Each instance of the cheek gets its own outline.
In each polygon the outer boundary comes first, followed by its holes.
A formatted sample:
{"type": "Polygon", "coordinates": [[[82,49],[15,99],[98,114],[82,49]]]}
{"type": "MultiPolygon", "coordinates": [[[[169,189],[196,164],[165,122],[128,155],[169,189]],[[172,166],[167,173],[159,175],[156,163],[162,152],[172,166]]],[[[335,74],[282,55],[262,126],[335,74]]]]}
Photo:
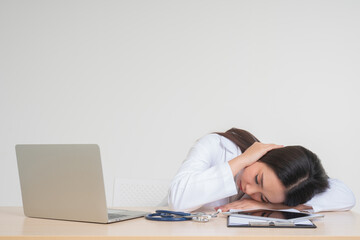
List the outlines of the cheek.
{"type": "Polygon", "coordinates": [[[276,194],[273,195],[277,197],[274,197],[273,203],[283,203],[285,200],[285,195],[286,197],[285,191],[281,191],[277,192],[276,194]]]}
{"type": "Polygon", "coordinates": [[[260,193],[256,193],[249,196],[251,197],[251,198],[256,201],[261,202],[262,202],[260,193]]]}

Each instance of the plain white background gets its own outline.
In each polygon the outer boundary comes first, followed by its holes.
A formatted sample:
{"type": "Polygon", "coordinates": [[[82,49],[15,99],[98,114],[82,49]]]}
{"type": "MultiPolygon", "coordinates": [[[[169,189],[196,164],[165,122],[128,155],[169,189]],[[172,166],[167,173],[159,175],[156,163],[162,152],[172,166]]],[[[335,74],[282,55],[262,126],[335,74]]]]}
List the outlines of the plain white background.
{"type": "Polygon", "coordinates": [[[111,204],[113,180],[118,176],[137,179],[172,179],[194,142],[203,135],[216,131],[224,131],[232,127],[247,129],[262,141],[290,145],[303,145],[318,154],[329,176],[343,180],[360,200],[359,172],[360,100],[359,92],[360,60],[360,0],[253,1],[200,0],[182,1],[155,0],[99,1],[26,1],[0,0],[0,205],[22,205],[14,146],[19,143],[98,143],[101,148],[107,198],[111,204]]]}

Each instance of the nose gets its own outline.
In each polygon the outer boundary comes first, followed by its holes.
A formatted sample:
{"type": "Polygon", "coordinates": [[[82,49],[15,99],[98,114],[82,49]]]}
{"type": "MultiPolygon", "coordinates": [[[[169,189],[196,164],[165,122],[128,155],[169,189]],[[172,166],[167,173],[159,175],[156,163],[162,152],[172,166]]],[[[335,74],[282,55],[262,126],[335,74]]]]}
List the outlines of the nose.
{"type": "Polygon", "coordinates": [[[259,192],[259,191],[258,187],[251,184],[247,184],[244,189],[244,193],[245,193],[250,196],[258,192],[259,192]]]}

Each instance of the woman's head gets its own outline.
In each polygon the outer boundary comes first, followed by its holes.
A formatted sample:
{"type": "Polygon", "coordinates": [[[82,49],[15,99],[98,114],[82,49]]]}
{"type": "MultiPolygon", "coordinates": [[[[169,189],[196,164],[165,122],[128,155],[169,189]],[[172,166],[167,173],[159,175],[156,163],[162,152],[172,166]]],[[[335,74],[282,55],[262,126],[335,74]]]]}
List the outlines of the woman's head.
{"type": "Polygon", "coordinates": [[[286,189],[286,195],[284,203],[290,206],[295,206],[307,202],[316,194],[325,191],[328,187],[328,177],[318,157],[311,151],[301,146],[290,146],[270,151],[258,161],[264,163],[273,170],[286,189]]]}
{"type": "Polygon", "coordinates": [[[245,169],[240,180],[240,184],[243,191],[249,195],[255,200],[276,203],[283,203],[290,206],[295,206],[306,202],[312,198],[315,194],[325,191],[328,186],[328,177],[317,156],[306,148],[299,146],[289,146],[271,150],[255,163],[245,169]]]}
{"type": "MultiPolygon", "coordinates": [[[[305,203],[309,200],[316,194],[325,191],[328,187],[328,177],[318,157],[311,151],[301,146],[288,146],[282,148],[274,149],[268,152],[254,164],[244,169],[243,173],[240,179],[240,185],[243,191],[256,200],[261,201],[263,200],[275,203],[283,203],[290,206],[294,206],[305,203]]],[[[223,133],[216,133],[233,141],[243,152],[255,142],[260,142],[255,136],[245,130],[233,128],[223,133]]]]}

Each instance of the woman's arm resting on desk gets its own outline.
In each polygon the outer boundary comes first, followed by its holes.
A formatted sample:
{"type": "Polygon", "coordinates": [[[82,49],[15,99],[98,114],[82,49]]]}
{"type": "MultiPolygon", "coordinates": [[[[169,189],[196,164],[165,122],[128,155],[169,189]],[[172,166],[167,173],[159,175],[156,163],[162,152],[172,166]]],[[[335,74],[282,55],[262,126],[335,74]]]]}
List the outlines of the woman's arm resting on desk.
{"type": "Polygon", "coordinates": [[[315,212],[328,211],[345,211],[350,209],[355,206],[355,198],[353,194],[349,188],[343,183],[339,180],[335,179],[329,179],[329,189],[323,193],[318,194],[314,196],[311,200],[304,204],[299,205],[294,207],[290,207],[283,204],[278,204],[259,202],[254,200],[250,198],[244,198],[240,200],[221,206],[215,209],[221,208],[223,212],[232,209],[243,209],[258,208],[279,209],[283,209],[294,208],[301,211],[304,210],[311,210],[315,212]]]}
{"type": "Polygon", "coordinates": [[[250,198],[243,198],[243,199],[227,204],[226,205],[215,208],[216,211],[220,208],[223,212],[229,211],[231,209],[255,209],[253,208],[260,209],[285,209],[294,208],[300,211],[306,210],[310,210],[312,208],[311,207],[304,205],[299,205],[295,207],[290,207],[283,204],[278,204],[268,203],[256,201],[250,198]]]}
{"type": "Polygon", "coordinates": [[[356,202],[355,197],[351,190],[342,182],[336,179],[329,179],[329,188],[324,192],[316,195],[309,201],[304,205],[311,206],[314,212],[329,211],[344,211],[349,210],[354,207],[356,202]]]}

